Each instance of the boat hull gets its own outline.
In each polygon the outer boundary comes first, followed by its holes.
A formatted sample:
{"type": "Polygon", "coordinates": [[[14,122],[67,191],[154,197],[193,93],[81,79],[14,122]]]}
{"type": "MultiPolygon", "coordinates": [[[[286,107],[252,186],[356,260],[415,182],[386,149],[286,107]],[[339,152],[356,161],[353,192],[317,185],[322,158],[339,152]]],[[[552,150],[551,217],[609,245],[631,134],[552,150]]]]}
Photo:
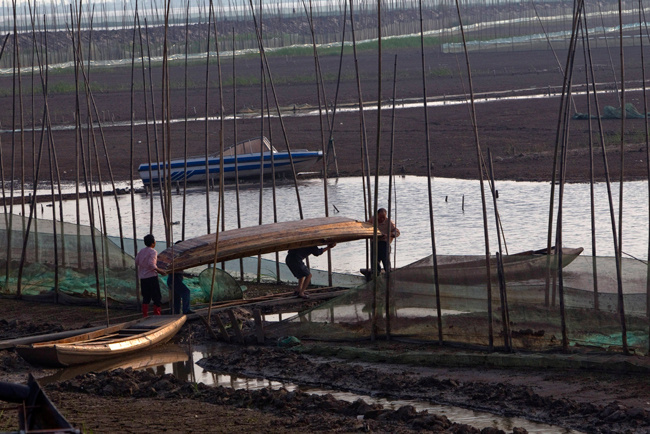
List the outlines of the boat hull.
{"type": "MultiPolygon", "coordinates": [[[[505,256],[503,265],[506,282],[527,280],[545,277],[548,255],[539,251],[530,251],[511,255],[505,256]]],[[[487,272],[484,258],[471,261],[452,263],[438,263],[438,280],[439,284],[463,285],[485,284],[487,280],[487,272]]],[[[434,278],[433,266],[423,261],[418,262],[394,271],[393,275],[397,279],[413,282],[432,283],[434,278]]],[[[566,267],[582,253],[583,248],[562,248],[563,257],[562,268],[566,267]]],[[[490,263],[490,274],[492,282],[498,282],[496,263],[496,258],[492,257],[490,263]]],[[[555,270],[553,263],[551,260],[551,269],[555,270]]]]}
{"type": "Polygon", "coordinates": [[[174,315],[176,316],[153,316],[132,322],[116,325],[96,332],[88,333],[72,338],[26,345],[20,345],[16,347],[18,354],[32,364],[51,366],[69,366],[95,362],[115,357],[133,354],[167,342],[175,336],[185,322],[186,316],[174,315]]]}
{"type": "Polygon", "coordinates": [[[158,268],[170,272],[207,264],[267,253],[304,247],[372,238],[374,233],[373,226],[368,223],[341,217],[325,217],[287,222],[276,223],[229,230],[220,233],[218,237],[218,248],[214,248],[217,238],[215,234],[211,234],[180,242],[165,250],[158,255],[158,268]]]}
{"type": "MultiPolygon", "coordinates": [[[[223,160],[224,179],[234,179],[237,175],[240,178],[259,177],[262,171],[266,175],[287,173],[292,171],[291,160],[292,158],[296,172],[307,170],[322,158],[322,151],[308,151],[302,150],[291,152],[291,159],[288,152],[264,152],[261,158],[260,153],[243,154],[236,157],[227,155],[223,160]]],[[[187,165],[183,159],[173,160],[167,165],[162,163],[142,164],[137,168],[144,185],[160,183],[159,182],[169,176],[172,182],[179,182],[185,179],[189,182],[198,182],[205,181],[207,176],[218,181],[221,163],[220,157],[208,158],[208,166],[206,171],[206,159],[202,157],[187,159],[187,165]]]]}

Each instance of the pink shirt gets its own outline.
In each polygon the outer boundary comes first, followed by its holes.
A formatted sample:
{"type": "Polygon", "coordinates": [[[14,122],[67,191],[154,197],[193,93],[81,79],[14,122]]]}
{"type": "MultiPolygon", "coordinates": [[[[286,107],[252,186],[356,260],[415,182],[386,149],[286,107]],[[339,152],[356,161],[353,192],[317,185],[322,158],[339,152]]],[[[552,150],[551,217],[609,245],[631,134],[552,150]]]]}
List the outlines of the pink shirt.
{"type": "Polygon", "coordinates": [[[138,252],[135,259],[135,263],[138,268],[138,278],[143,279],[157,276],[158,274],[156,270],[157,260],[157,252],[154,248],[150,247],[145,247],[138,252]]]}

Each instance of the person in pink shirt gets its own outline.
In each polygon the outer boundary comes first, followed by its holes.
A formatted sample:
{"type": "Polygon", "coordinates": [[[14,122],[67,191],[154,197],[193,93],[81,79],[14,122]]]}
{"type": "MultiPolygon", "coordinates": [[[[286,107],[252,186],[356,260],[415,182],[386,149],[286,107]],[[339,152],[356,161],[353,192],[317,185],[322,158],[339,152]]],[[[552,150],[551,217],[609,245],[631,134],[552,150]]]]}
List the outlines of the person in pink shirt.
{"type": "Polygon", "coordinates": [[[145,247],[138,252],[135,259],[135,264],[137,268],[140,281],[142,300],[142,309],[143,317],[147,317],[151,300],[154,304],[153,311],[153,315],[161,315],[161,293],[158,278],[158,273],[163,275],[166,273],[157,267],[157,252],[154,248],[156,243],[154,236],[149,234],[144,237],[145,247]]]}

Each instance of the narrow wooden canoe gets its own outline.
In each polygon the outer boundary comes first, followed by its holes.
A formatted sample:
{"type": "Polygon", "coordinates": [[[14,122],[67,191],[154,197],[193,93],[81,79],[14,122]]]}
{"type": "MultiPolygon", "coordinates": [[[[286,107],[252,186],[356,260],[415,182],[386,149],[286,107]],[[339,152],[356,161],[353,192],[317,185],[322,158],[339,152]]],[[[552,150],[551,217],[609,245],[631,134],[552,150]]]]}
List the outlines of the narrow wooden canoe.
{"type": "Polygon", "coordinates": [[[18,408],[18,423],[20,432],[59,433],[79,433],[79,430],[73,427],[58,410],[50,400],[32,375],[30,374],[28,380],[28,385],[24,385],[12,383],[0,382],[0,400],[21,404],[18,408]]]}
{"type": "Polygon", "coordinates": [[[17,346],[16,350],[21,357],[33,364],[51,366],[68,366],[95,362],[114,357],[133,354],[166,342],[175,336],[185,322],[187,316],[181,315],[164,315],[160,316],[152,316],[125,323],[119,324],[96,331],[82,334],[72,337],[58,340],[17,346]]]}
{"type": "MultiPolygon", "coordinates": [[[[457,285],[485,284],[487,280],[485,257],[472,260],[460,259],[464,257],[440,256],[438,266],[438,275],[439,283],[457,285]]],[[[547,264],[546,248],[535,251],[527,251],[503,257],[503,265],[506,281],[520,281],[541,278],[545,276],[547,264]]],[[[433,282],[433,268],[431,256],[423,259],[394,271],[393,273],[396,278],[412,282],[433,282]]],[[[583,248],[562,248],[563,257],[562,268],[566,267],[582,253],[583,248]]],[[[491,278],[493,282],[499,281],[496,266],[496,258],[492,257],[490,262],[491,278]]],[[[553,264],[551,260],[551,265],[554,270],[553,264]]]]}
{"type": "MultiPolygon", "coordinates": [[[[341,217],[327,217],[269,224],[225,231],[219,234],[219,241],[217,262],[296,248],[373,238],[373,225],[368,223],[341,217]]],[[[176,270],[181,270],[214,262],[216,235],[210,234],[178,243],[160,253],[158,257],[158,267],[168,272],[172,272],[172,267],[176,270]]]]}

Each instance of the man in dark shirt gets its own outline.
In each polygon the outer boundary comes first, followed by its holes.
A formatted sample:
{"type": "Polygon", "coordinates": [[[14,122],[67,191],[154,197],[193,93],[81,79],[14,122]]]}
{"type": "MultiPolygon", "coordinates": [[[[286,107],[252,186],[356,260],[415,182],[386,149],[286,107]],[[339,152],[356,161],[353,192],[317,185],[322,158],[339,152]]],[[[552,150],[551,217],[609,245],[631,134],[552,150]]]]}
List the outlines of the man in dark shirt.
{"type": "Polygon", "coordinates": [[[289,250],[286,259],[286,263],[292,273],[298,280],[298,289],[293,293],[302,298],[310,298],[305,292],[310,283],[312,275],[304,260],[310,255],[319,256],[328,250],[335,247],[336,243],[331,243],[325,248],[320,248],[317,246],[306,247],[289,250]]]}

